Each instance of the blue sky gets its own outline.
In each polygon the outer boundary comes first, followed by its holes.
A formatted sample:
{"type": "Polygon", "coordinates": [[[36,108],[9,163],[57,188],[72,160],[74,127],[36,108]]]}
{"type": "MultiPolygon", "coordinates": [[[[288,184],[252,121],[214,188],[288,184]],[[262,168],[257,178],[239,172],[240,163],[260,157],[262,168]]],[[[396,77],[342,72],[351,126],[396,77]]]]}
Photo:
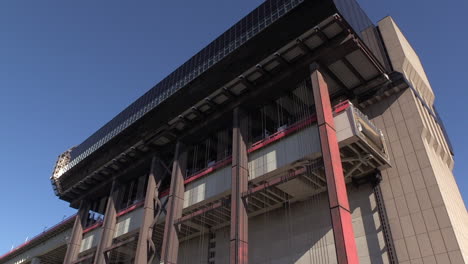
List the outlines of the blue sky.
{"type": "MultiPolygon", "coordinates": [[[[2,0],[0,4],[0,125],[0,206],[2,213],[0,220],[0,255],[61,220],[75,211],[54,196],[49,180],[57,156],[69,147],[78,144],[190,57],[259,4],[260,0],[137,1],[109,0],[82,0],[78,1],[50,0],[2,0]]],[[[465,176],[468,171],[468,152],[464,135],[468,128],[464,112],[468,94],[465,62],[468,58],[468,36],[465,19],[468,1],[462,0],[441,1],[360,0],[361,5],[375,22],[387,15],[393,16],[419,54],[436,94],[436,104],[445,123],[455,149],[455,174],[464,199],[468,200],[468,181],[465,176]]]]}

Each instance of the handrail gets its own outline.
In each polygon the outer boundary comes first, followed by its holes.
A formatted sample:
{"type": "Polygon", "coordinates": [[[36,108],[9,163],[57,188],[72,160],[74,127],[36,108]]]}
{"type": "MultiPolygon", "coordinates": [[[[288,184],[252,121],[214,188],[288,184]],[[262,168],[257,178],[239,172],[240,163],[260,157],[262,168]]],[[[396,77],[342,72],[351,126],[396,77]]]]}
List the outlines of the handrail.
{"type": "MultiPolygon", "coordinates": [[[[295,123],[283,130],[277,132],[261,140],[256,142],[248,149],[248,153],[250,153],[260,149],[293,133],[318,120],[316,115],[311,115],[310,117],[295,123]]],[[[184,184],[187,184],[196,180],[229,164],[232,160],[232,156],[229,156],[209,167],[201,170],[193,174],[185,179],[184,184]]],[[[77,215],[75,214],[66,219],[28,241],[13,249],[9,252],[0,257],[2,259],[12,253],[29,244],[47,233],[73,219],[77,215]]],[[[117,213],[117,217],[124,215],[144,205],[144,199],[143,199],[121,210],[117,213]]],[[[334,106],[333,111],[334,115],[341,113],[351,106],[348,100],[334,106]]],[[[380,131],[361,111],[354,107],[355,113],[362,119],[367,122],[371,127],[376,129],[376,131],[380,131]]],[[[94,229],[102,225],[102,220],[84,230],[83,233],[89,232],[94,229]]],[[[169,188],[160,193],[160,198],[167,196],[169,193],[169,188]]]]}
{"type": "Polygon", "coordinates": [[[122,209],[118,212],[117,213],[116,217],[119,217],[128,213],[138,208],[143,206],[144,204],[144,199],[141,199],[141,200],[134,203],[123,209],[122,209]]]}
{"type": "Polygon", "coordinates": [[[45,230],[41,233],[35,236],[29,240],[16,247],[12,249],[8,252],[0,256],[0,260],[10,255],[24,247],[34,242],[49,233],[50,233],[55,230],[73,220],[77,215],[78,214],[74,214],[61,221],[50,228],[49,228],[45,230]]]}
{"type": "Polygon", "coordinates": [[[380,133],[381,130],[378,128],[376,126],[371,120],[369,120],[368,116],[361,112],[358,108],[354,107],[354,111],[358,116],[360,118],[373,129],[378,132],[380,133]]]}

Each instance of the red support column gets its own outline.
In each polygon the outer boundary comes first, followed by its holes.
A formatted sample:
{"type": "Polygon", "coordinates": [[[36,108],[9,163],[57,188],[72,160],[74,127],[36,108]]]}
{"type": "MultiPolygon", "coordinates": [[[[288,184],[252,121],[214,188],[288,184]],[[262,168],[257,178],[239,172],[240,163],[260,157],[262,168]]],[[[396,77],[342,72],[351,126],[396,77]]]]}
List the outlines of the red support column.
{"type": "Polygon", "coordinates": [[[148,178],[145,200],[143,210],[143,221],[140,229],[138,241],[135,258],[135,264],[144,264],[151,263],[151,261],[157,253],[156,252],[157,248],[152,241],[153,225],[157,219],[154,218],[159,216],[157,214],[155,217],[155,212],[157,205],[157,200],[159,200],[159,187],[161,179],[162,169],[158,166],[159,162],[157,158],[153,157],[152,161],[151,168],[148,178]],[[151,257],[148,255],[150,249],[155,252],[151,252],[153,257],[151,257]]]}
{"type": "Polygon", "coordinates": [[[240,108],[234,109],[233,126],[233,142],[232,146],[233,150],[232,157],[232,170],[231,211],[230,240],[230,264],[248,264],[248,217],[246,209],[242,199],[242,194],[248,190],[248,160],[246,142],[246,127],[247,129],[246,119],[242,117],[240,108]]]}
{"type": "Polygon", "coordinates": [[[95,256],[94,261],[95,264],[106,264],[104,254],[105,249],[111,246],[115,231],[115,228],[117,220],[116,211],[116,207],[115,203],[117,199],[118,193],[116,180],[114,180],[112,184],[111,190],[107,202],[106,209],[104,215],[104,220],[102,228],[101,238],[97,247],[95,256]]]}
{"type": "Polygon", "coordinates": [[[339,264],[355,264],[359,262],[354,234],[352,224],[351,216],[343,171],[342,166],[339,148],[336,135],[332,110],[327,84],[324,79],[317,63],[311,66],[311,78],[315,104],[317,113],[317,118],[326,177],[328,194],[337,258],[339,264]]]}
{"type": "Polygon", "coordinates": [[[185,187],[184,186],[184,179],[186,160],[186,152],[181,150],[181,144],[179,141],[176,146],[176,151],[171,178],[170,192],[168,198],[167,210],[162,249],[161,256],[161,263],[168,264],[176,264],[178,255],[179,243],[175,225],[175,221],[181,217],[182,213],[185,187]]]}
{"type": "Polygon", "coordinates": [[[67,244],[67,249],[66,253],[63,264],[70,264],[77,260],[83,236],[83,221],[87,210],[87,206],[84,201],[81,201],[79,210],[76,216],[75,220],[70,239],[67,244]]]}

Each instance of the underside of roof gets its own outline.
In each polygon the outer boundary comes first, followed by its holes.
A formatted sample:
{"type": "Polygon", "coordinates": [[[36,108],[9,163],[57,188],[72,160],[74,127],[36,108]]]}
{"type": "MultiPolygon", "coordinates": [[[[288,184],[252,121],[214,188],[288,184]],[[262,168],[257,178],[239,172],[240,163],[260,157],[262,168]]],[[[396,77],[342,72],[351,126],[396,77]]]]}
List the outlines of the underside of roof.
{"type": "Polygon", "coordinates": [[[381,86],[390,81],[384,68],[373,53],[361,39],[361,31],[371,22],[359,7],[344,8],[345,2],[340,1],[284,0],[271,0],[264,3],[219,37],[154,87],[80,145],[67,151],[60,156],[51,179],[56,195],[65,200],[71,201],[87,190],[86,186],[94,185],[114,171],[124,167],[138,155],[138,160],[143,161],[144,152],[148,151],[148,142],[161,146],[173,140],[173,136],[166,134],[171,129],[185,128],[183,122],[190,122],[205,112],[209,113],[216,105],[225,105],[230,99],[234,99],[251,87],[272,81],[267,79],[274,73],[297,72],[307,68],[307,63],[317,61],[324,65],[325,75],[329,81],[331,94],[367,94],[370,88],[381,86]]]}

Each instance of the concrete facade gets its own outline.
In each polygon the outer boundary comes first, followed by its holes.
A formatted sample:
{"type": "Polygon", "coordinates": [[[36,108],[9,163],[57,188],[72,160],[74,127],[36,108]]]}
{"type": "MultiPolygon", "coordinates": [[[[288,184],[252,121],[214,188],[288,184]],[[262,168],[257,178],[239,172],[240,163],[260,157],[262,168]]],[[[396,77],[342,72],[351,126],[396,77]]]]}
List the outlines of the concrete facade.
{"type": "Polygon", "coordinates": [[[468,229],[468,215],[453,174],[452,175],[453,160],[439,124],[415,93],[416,90],[431,109],[433,107],[434,95],[419,58],[392,18],[388,17],[379,22],[379,28],[394,70],[402,72],[413,87],[390,97],[364,110],[385,133],[393,167],[382,171],[382,189],[398,258],[401,263],[468,263],[468,229]]]}
{"type": "MultiPolygon", "coordinates": [[[[293,264],[320,263],[337,263],[330,215],[328,209],[328,200],[324,192],[304,201],[292,204],[286,208],[281,208],[249,219],[249,240],[250,252],[249,263],[257,264],[272,263],[279,264],[289,263],[293,264]]],[[[355,235],[360,263],[389,263],[376,203],[371,184],[366,184],[358,187],[348,185],[350,204],[355,235]]],[[[206,263],[208,252],[208,234],[181,243],[179,254],[180,263],[206,263]]],[[[216,231],[215,246],[215,263],[228,263],[229,253],[229,228],[222,228],[216,231]]],[[[303,190],[309,190],[305,185],[303,190]]]]}
{"type": "Polygon", "coordinates": [[[70,184],[59,191],[75,206],[80,201],[80,218],[75,218],[78,227],[63,226],[46,241],[38,240],[15,251],[0,264],[58,263],[70,239],[79,251],[67,264],[90,263],[102,264],[121,263],[210,263],[254,264],[361,263],[436,263],[451,264],[468,263],[468,214],[452,171],[454,164],[452,150],[433,106],[435,96],[418,56],[392,18],[388,17],[361,32],[353,32],[340,15],[334,14],[296,38],[261,60],[243,74],[194,105],[163,126],[167,131],[148,136],[134,147],[93,172],[87,180],[78,181],[76,189],[72,183],[79,174],[67,174],[63,183],[70,184]],[[402,76],[404,85],[392,79],[395,75],[402,76]],[[254,86],[262,81],[261,77],[267,79],[262,89],[254,86]],[[106,213],[106,205],[112,205],[112,213],[106,213]],[[112,192],[106,189],[112,181],[112,192]],[[267,93],[278,92],[266,99],[267,93]],[[136,251],[145,253],[135,257],[136,251]],[[240,93],[250,88],[250,93],[240,93]]]}

